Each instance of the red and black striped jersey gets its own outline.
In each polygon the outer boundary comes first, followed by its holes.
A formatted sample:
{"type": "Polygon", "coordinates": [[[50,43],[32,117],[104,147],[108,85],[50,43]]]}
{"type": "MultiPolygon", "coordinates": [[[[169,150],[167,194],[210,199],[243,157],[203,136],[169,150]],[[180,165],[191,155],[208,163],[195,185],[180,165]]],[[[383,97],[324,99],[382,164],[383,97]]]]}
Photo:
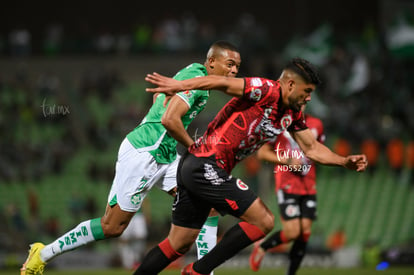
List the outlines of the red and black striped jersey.
{"type": "MultiPolygon", "coordinates": [[[[274,174],[275,172],[275,186],[276,192],[281,188],[284,192],[299,195],[309,195],[316,194],[316,169],[315,164],[305,156],[302,151],[289,133],[288,131],[283,134],[278,136],[274,143],[272,142],[275,151],[279,158],[283,158],[287,157],[292,158],[300,158],[303,165],[300,167],[289,167],[289,165],[275,165],[274,174]]],[[[307,114],[305,116],[307,126],[311,130],[315,137],[319,142],[324,143],[325,138],[322,121],[319,119],[307,114]]]]}
{"type": "Polygon", "coordinates": [[[263,78],[254,77],[245,79],[244,95],[239,98],[233,98],[222,108],[213,121],[209,124],[207,129],[203,136],[198,139],[188,150],[193,154],[199,157],[206,157],[214,154],[218,165],[230,173],[236,164],[249,155],[255,152],[265,143],[274,139],[286,130],[299,130],[307,128],[302,112],[297,112],[285,107],[282,102],[280,85],[278,81],[271,80],[263,78]]]}

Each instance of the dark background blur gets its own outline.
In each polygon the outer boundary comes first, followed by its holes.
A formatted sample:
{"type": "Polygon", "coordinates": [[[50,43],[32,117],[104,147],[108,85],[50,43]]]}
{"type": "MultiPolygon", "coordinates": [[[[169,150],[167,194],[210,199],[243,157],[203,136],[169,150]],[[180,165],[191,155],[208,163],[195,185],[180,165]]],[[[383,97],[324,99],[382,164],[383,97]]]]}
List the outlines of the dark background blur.
{"type": "Polygon", "coordinates": [[[330,23],[339,37],[344,38],[360,31],[369,24],[379,30],[385,28],[385,23],[392,18],[395,9],[402,5],[407,5],[411,1],[382,1],[374,0],[360,1],[354,0],[333,2],[328,0],[308,1],[303,0],[281,1],[229,2],[209,1],[199,5],[191,1],[169,1],[155,5],[146,1],[111,1],[107,0],[97,1],[77,1],[59,2],[48,0],[44,1],[11,1],[4,3],[0,12],[1,20],[0,31],[5,34],[16,28],[28,28],[32,35],[33,53],[42,53],[43,40],[50,26],[54,24],[61,26],[64,32],[64,40],[88,38],[104,33],[121,34],[132,34],[138,25],[145,24],[156,27],[168,19],[182,20],[186,17],[191,17],[199,23],[212,25],[216,28],[215,32],[222,33],[240,28],[240,19],[243,14],[252,14],[267,32],[272,46],[283,47],[288,40],[294,36],[306,34],[318,27],[323,22],[330,23]]]}
{"type": "MultiPolygon", "coordinates": [[[[125,135],[141,121],[151,104],[151,96],[144,92],[146,73],[157,71],[171,76],[182,67],[194,62],[203,63],[209,46],[216,40],[228,40],[238,46],[242,55],[241,76],[260,76],[277,79],[284,63],[292,57],[300,56],[309,60],[319,67],[323,83],[313,95],[307,111],[323,120],[328,145],[340,154],[365,152],[369,158],[370,170],[362,176],[322,167],[319,179],[320,207],[319,233],[325,238],[338,228],[345,228],[349,244],[372,248],[373,244],[385,250],[395,245],[405,245],[414,239],[413,193],[414,140],[414,0],[280,1],[221,2],[217,1],[151,3],[140,1],[3,1],[0,10],[0,206],[7,225],[0,230],[0,252],[24,252],[31,241],[52,240],[82,220],[101,215],[112,180],[118,147],[125,135]],[[340,200],[331,194],[343,194],[340,200]],[[360,198],[356,204],[354,199],[357,194],[360,198]],[[349,218],[352,222],[343,224],[349,218]]],[[[234,172],[266,199],[276,212],[270,166],[259,163],[253,159],[239,165],[234,172]]],[[[150,239],[157,242],[168,228],[170,201],[154,190],[150,197],[152,226],[150,239]]],[[[195,136],[200,135],[228,97],[214,92],[205,111],[190,125],[189,132],[195,136]]]]}

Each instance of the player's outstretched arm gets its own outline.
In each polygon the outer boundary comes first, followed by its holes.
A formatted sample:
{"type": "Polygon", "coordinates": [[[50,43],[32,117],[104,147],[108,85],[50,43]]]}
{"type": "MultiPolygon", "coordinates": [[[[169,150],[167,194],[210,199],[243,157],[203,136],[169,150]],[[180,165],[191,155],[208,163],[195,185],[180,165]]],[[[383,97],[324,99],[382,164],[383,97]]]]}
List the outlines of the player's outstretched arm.
{"type": "Polygon", "coordinates": [[[302,161],[300,159],[294,158],[289,158],[281,157],[271,144],[267,143],[265,143],[257,152],[257,156],[259,160],[270,162],[277,165],[302,165],[302,161]]]}
{"type": "Polygon", "coordinates": [[[358,155],[351,155],[344,157],[337,154],[332,151],[327,147],[315,139],[312,133],[309,129],[294,132],[292,132],[292,135],[307,157],[312,160],[319,163],[326,165],[333,165],[346,167],[346,168],[360,172],[365,171],[368,164],[366,156],[362,154],[358,155]]]}
{"type": "Polygon", "coordinates": [[[240,97],[243,95],[244,89],[244,78],[239,78],[229,77],[212,75],[183,80],[179,81],[169,77],[164,76],[155,72],[151,74],[147,74],[145,80],[157,86],[158,87],[152,88],[146,88],[146,92],[157,93],[163,93],[168,95],[172,95],[178,92],[182,91],[198,89],[199,90],[219,90],[231,96],[240,97]]]}

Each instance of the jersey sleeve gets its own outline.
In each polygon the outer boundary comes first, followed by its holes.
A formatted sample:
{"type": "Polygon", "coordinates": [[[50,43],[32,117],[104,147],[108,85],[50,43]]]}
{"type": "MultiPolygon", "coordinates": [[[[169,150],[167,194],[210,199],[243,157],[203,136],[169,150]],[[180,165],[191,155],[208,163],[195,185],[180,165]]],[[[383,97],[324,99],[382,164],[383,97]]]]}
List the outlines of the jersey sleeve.
{"type": "Polygon", "coordinates": [[[303,113],[301,112],[297,112],[292,115],[293,120],[291,125],[286,129],[289,131],[298,131],[303,130],[308,128],[307,126],[305,117],[303,113]]]}
{"type": "MultiPolygon", "coordinates": [[[[186,102],[190,109],[194,104],[202,102],[200,104],[206,103],[209,96],[209,91],[203,90],[188,90],[177,93],[178,96],[186,102]]],[[[198,63],[193,63],[188,66],[177,73],[174,77],[174,79],[179,80],[184,80],[199,77],[206,76],[207,74],[206,68],[202,65],[198,63]]]]}
{"type": "Polygon", "coordinates": [[[209,95],[209,91],[199,90],[187,90],[189,91],[185,91],[177,93],[178,96],[185,101],[189,108],[198,102],[200,102],[204,104],[207,102],[209,95]]]}
{"type": "Polygon", "coordinates": [[[273,81],[268,79],[257,77],[248,77],[243,80],[245,80],[245,84],[244,93],[243,97],[249,101],[253,102],[257,102],[266,97],[270,90],[270,86],[273,86],[277,84],[273,81]]]}

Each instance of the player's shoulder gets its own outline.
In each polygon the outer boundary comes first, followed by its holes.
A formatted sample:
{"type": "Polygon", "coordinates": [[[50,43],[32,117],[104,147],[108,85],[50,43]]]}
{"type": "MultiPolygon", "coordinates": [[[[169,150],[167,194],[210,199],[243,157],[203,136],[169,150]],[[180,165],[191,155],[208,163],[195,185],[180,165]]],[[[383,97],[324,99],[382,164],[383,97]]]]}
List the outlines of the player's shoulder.
{"type": "Polygon", "coordinates": [[[180,70],[174,77],[174,79],[181,80],[183,80],[198,77],[205,76],[208,74],[205,66],[199,63],[192,63],[180,70]]]}
{"type": "Polygon", "coordinates": [[[278,82],[270,79],[259,77],[245,77],[245,96],[248,96],[250,101],[258,102],[259,101],[265,101],[269,103],[273,102],[277,102],[280,95],[278,91],[280,86],[279,86],[278,82]],[[275,96],[269,96],[273,94],[275,96]]]}
{"type": "Polygon", "coordinates": [[[247,77],[245,78],[247,86],[252,86],[256,87],[267,86],[274,87],[278,86],[278,81],[273,80],[261,77],[247,77]]]}

